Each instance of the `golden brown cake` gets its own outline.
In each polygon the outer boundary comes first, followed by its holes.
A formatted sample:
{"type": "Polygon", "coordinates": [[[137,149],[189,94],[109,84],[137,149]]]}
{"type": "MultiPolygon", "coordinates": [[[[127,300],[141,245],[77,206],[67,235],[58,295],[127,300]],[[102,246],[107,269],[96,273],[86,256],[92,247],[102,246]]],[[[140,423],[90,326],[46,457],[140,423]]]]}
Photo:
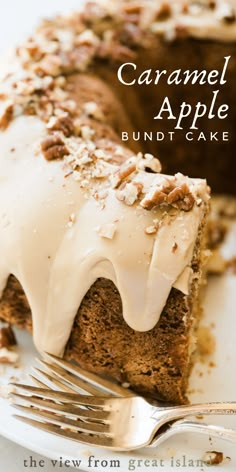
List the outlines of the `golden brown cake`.
{"type": "Polygon", "coordinates": [[[185,402],[192,353],[195,345],[195,329],[200,312],[199,295],[205,258],[205,228],[208,210],[209,190],[205,181],[206,177],[214,190],[235,193],[234,136],[235,115],[233,81],[236,70],[235,58],[236,36],[235,15],[232,7],[214,1],[206,5],[156,1],[136,2],[109,1],[105,2],[88,2],[78,14],[45,21],[28,41],[17,49],[9,60],[1,86],[0,146],[1,150],[1,223],[0,232],[2,297],[0,303],[0,318],[32,331],[36,348],[78,361],[82,367],[112,376],[120,381],[129,383],[136,391],[177,403],[185,402]],[[208,112],[197,119],[197,130],[193,128],[194,114],[182,120],[173,141],[145,140],[144,131],[170,133],[177,120],[153,120],[167,94],[177,118],[182,100],[194,109],[199,99],[209,107],[215,96],[215,105],[229,104],[228,119],[210,120],[208,112]],[[184,82],[184,70],[208,73],[208,83],[184,82]],[[197,138],[202,129],[206,134],[218,132],[219,140],[208,142],[197,138]],[[186,141],[186,129],[193,130],[193,141],[186,141]],[[170,74],[177,76],[180,83],[170,85],[170,74]],[[229,142],[221,139],[226,127],[229,133],[229,142]],[[122,140],[122,132],[127,132],[128,140],[122,140]],[[163,170],[159,161],[153,154],[161,158],[163,170]]]}

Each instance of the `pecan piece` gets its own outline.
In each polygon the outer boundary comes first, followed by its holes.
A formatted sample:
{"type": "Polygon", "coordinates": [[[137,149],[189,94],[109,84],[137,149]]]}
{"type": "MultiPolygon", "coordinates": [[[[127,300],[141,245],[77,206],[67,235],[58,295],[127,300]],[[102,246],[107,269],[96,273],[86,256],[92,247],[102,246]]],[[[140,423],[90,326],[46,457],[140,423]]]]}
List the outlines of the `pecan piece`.
{"type": "Polygon", "coordinates": [[[216,7],[216,0],[208,0],[208,5],[210,9],[215,9],[216,7]]]}
{"type": "Polygon", "coordinates": [[[217,465],[223,462],[224,456],[222,452],[214,451],[206,451],[203,462],[208,465],[217,465]]]}
{"type": "Polygon", "coordinates": [[[158,226],[154,224],[152,225],[151,225],[145,228],[145,232],[147,235],[151,235],[156,234],[158,230],[158,226]]]}
{"type": "Polygon", "coordinates": [[[13,346],[17,344],[16,337],[15,339],[15,335],[10,325],[3,327],[0,330],[0,349],[4,348],[8,348],[13,346]]]}
{"type": "Polygon", "coordinates": [[[66,116],[52,117],[48,124],[47,128],[53,131],[60,131],[67,137],[71,137],[69,136],[73,135],[75,129],[73,120],[71,119],[69,115],[64,115],[66,116]]]}
{"type": "Polygon", "coordinates": [[[62,139],[59,135],[54,134],[54,135],[49,136],[42,141],[41,145],[41,149],[45,158],[50,161],[51,160],[60,159],[69,154],[69,151],[62,139]]]}
{"type": "Polygon", "coordinates": [[[116,196],[118,200],[122,201],[129,206],[132,206],[138,199],[143,190],[143,186],[141,183],[135,182],[128,182],[123,184],[116,192],[116,196]]]}
{"type": "Polygon", "coordinates": [[[8,126],[13,117],[14,107],[14,106],[13,102],[9,101],[6,104],[4,109],[0,117],[0,129],[5,130],[8,126]]]}
{"type": "Polygon", "coordinates": [[[123,9],[124,12],[128,14],[138,14],[142,12],[143,7],[138,1],[137,3],[133,2],[133,3],[124,4],[123,9]]]}
{"type": "Polygon", "coordinates": [[[19,357],[19,353],[14,351],[12,351],[6,348],[0,348],[0,363],[3,364],[14,364],[18,361],[19,357]]]}
{"type": "Polygon", "coordinates": [[[193,206],[195,201],[194,197],[190,191],[188,186],[185,183],[173,189],[168,195],[166,200],[168,204],[172,206],[181,210],[187,211],[191,210],[193,206]]]}
{"type": "Polygon", "coordinates": [[[167,197],[166,193],[164,193],[162,188],[158,187],[148,193],[143,199],[140,203],[140,204],[143,208],[147,210],[151,210],[154,206],[160,205],[166,202],[167,197]]]}
{"type": "Polygon", "coordinates": [[[125,162],[120,168],[114,175],[113,186],[113,188],[118,188],[123,181],[134,172],[136,171],[136,162],[125,162]]]}
{"type": "Polygon", "coordinates": [[[156,16],[156,20],[161,21],[163,21],[169,18],[172,14],[171,6],[166,2],[165,2],[161,4],[157,12],[156,16]]]}

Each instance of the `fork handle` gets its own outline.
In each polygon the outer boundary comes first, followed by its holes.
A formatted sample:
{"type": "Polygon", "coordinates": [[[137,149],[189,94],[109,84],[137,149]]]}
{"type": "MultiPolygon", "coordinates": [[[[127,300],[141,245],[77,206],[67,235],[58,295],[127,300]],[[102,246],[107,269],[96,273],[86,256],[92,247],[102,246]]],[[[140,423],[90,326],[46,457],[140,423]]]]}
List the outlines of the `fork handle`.
{"type": "Polygon", "coordinates": [[[156,407],[153,412],[152,417],[157,420],[163,419],[163,424],[167,421],[175,420],[181,418],[194,415],[236,415],[236,402],[212,402],[210,403],[205,403],[182,406],[166,407],[165,409],[156,407]]]}
{"type": "Polygon", "coordinates": [[[180,433],[190,433],[201,434],[213,437],[219,439],[231,442],[236,443],[236,431],[234,430],[225,428],[221,426],[212,425],[204,423],[199,422],[191,421],[187,419],[181,419],[175,421],[165,432],[156,436],[149,447],[156,447],[170,437],[180,433]]]}

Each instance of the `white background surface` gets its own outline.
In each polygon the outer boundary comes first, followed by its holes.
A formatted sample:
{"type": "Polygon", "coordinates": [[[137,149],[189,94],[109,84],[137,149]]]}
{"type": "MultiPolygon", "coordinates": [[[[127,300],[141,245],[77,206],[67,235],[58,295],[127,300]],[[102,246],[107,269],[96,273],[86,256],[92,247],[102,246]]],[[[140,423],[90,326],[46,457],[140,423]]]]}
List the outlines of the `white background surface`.
{"type": "MultiPolygon", "coordinates": [[[[23,38],[30,34],[40,17],[46,17],[57,13],[74,11],[79,5],[82,0],[0,0],[0,54],[9,47],[15,45],[19,39],[23,38]]],[[[0,472],[24,472],[28,470],[42,470],[46,472],[51,472],[56,470],[50,464],[50,460],[45,459],[45,468],[30,469],[24,468],[23,461],[29,458],[31,452],[0,436],[0,472]]],[[[68,467],[63,467],[57,470],[64,471],[76,470],[68,467]]],[[[34,453],[33,458],[39,461],[42,457],[34,453]]]]}

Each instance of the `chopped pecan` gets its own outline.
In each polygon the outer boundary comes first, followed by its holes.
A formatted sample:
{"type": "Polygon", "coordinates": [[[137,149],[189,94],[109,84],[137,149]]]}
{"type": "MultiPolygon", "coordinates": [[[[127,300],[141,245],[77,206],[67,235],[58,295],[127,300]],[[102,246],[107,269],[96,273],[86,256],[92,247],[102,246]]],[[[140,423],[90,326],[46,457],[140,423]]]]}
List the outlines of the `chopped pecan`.
{"type": "Polygon", "coordinates": [[[160,173],[162,168],[161,164],[159,160],[160,159],[155,158],[152,154],[147,153],[144,155],[144,159],[143,157],[139,160],[138,165],[138,169],[143,170],[149,169],[155,173],[160,173]]]}
{"type": "Polygon", "coordinates": [[[106,18],[104,17],[109,17],[108,13],[102,5],[100,5],[96,2],[91,1],[86,3],[86,8],[81,14],[81,18],[84,23],[88,25],[99,22],[100,20],[106,18]]]}
{"type": "Polygon", "coordinates": [[[70,137],[74,132],[74,125],[73,121],[70,117],[69,115],[63,115],[65,116],[54,117],[50,120],[47,126],[47,128],[53,131],[61,131],[66,137],[70,137]]]}
{"type": "Polygon", "coordinates": [[[158,229],[158,227],[154,225],[151,225],[145,228],[145,233],[148,235],[156,234],[158,229]]]}
{"type": "Polygon", "coordinates": [[[0,129],[4,130],[5,129],[7,128],[13,117],[14,107],[14,106],[13,102],[9,101],[10,102],[7,102],[3,111],[0,117],[0,129]]]}
{"type": "Polygon", "coordinates": [[[222,452],[214,451],[207,451],[205,454],[203,461],[205,464],[210,465],[217,465],[223,462],[224,456],[222,452]]]}
{"type": "Polygon", "coordinates": [[[5,364],[14,364],[18,361],[19,357],[19,353],[18,353],[14,351],[10,351],[9,349],[5,348],[0,348],[0,363],[5,364]]]}
{"type": "Polygon", "coordinates": [[[179,186],[174,189],[168,194],[166,202],[170,205],[174,207],[182,210],[187,211],[191,210],[193,206],[195,201],[194,197],[190,191],[188,185],[185,183],[180,186],[179,186]]]}
{"type": "Polygon", "coordinates": [[[141,183],[135,182],[124,182],[116,192],[116,196],[118,200],[122,201],[128,205],[131,206],[137,201],[143,189],[143,185],[141,183]]]}
{"type": "Polygon", "coordinates": [[[60,57],[54,54],[48,54],[40,61],[35,63],[35,65],[33,69],[36,74],[45,75],[56,76],[60,75],[62,68],[62,62],[60,57]]]}
{"type": "Polygon", "coordinates": [[[156,16],[156,20],[161,21],[163,21],[167,19],[171,16],[172,12],[170,4],[166,2],[163,2],[160,6],[157,12],[156,16]]]}
{"type": "Polygon", "coordinates": [[[175,183],[169,179],[165,178],[160,184],[155,186],[150,189],[141,202],[141,206],[147,210],[151,210],[154,206],[159,205],[166,203],[168,193],[174,188],[175,188],[175,183]]]}
{"type": "Polygon", "coordinates": [[[88,30],[84,30],[81,34],[76,37],[75,42],[75,46],[91,46],[96,47],[99,43],[99,39],[95,33],[90,29],[86,29],[88,30]]]}
{"type": "Polygon", "coordinates": [[[56,134],[46,137],[41,144],[41,149],[44,155],[44,156],[47,160],[51,160],[60,159],[69,154],[69,151],[62,139],[59,135],[56,134]]]}
{"type": "Polygon", "coordinates": [[[209,0],[208,3],[209,8],[211,9],[215,9],[216,7],[216,0],[209,0]]]}
{"type": "Polygon", "coordinates": [[[30,58],[36,61],[40,60],[42,57],[43,53],[40,48],[39,44],[37,44],[31,37],[31,41],[29,38],[28,42],[25,43],[24,47],[21,48],[21,50],[25,49],[27,52],[30,58]]]}
{"type": "Polygon", "coordinates": [[[161,187],[158,187],[147,193],[147,194],[142,200],[140,203],[140,204],[143,208],[147,210],[151,210],[154,206],[159,205],[160,205],[166,202],[167,195],[163,192],[161,187]]]}
{"type": "MultiPolygon", "coordinates": [[[[134,26],[139,24],[143,7],[140,3],[133,3],[124,4],[123,9],[123,26],[124,30],[127,30],[128,35],[129,33],[129,26],[134,26]]],[[[122,34],[122,42],[124,42],[125,36],[124,38],[122,34]]],[[[130,39],[133,39],[130,37],[127,44],[130,44],[130,39]]]]}
{"type": "Polygon", "coordinates": [[[123,181],[134,172],[136,171],[136,162],[125,162],[120,168],[114,175],[113,178],[113,188],[118,188],[123,181]]]}
{"type": "Polygon", "coordinates": [[[138,14],[142,12],[143,6],[138,2],[134,2],[130,3],[125,3],[122,7],[122,8],[125,13],[132,14],[138,14]]]}
{"type": "Polygon", "coordinates": [[[73,100],[64,100],[58,104],[59,108],[60,109],[71,114],[75,114],[77,105],[76,106],[76,102],[73,100]]]}
{"type": "Polygon", "coordinates": [[[0,349],[3,348],[8,348],[17,344],[17,342],[13,331],[10,325],[8,325],[8,326],[0,328],[0,349]]]}

